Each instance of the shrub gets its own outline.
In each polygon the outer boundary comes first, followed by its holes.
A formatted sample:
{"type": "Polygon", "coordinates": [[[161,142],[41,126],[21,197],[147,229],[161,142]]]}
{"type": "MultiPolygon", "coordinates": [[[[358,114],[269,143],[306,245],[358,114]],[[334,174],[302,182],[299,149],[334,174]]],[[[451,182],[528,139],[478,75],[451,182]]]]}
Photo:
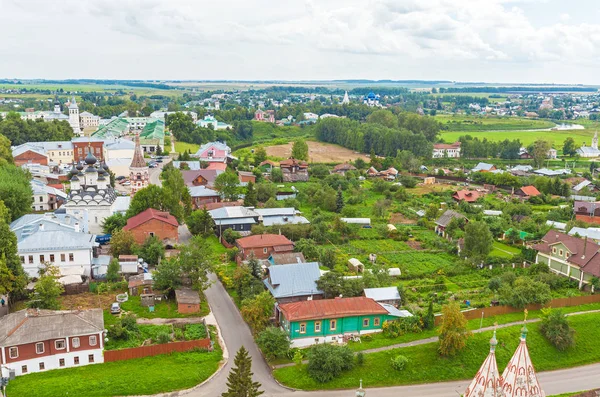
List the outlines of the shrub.
{"type": "Polygon", "coordinates": [[[290,341],[287,334],[283,329],[275,327],[268,327],[258,335],[257,344],[268,359],[273,359],[277,357],[284,357],[287,353],[290,347],[290,341]]]}
{"type": "Polygon", "coordinates": [[[241,238],[241,234],[238,232],[231,229],[225,229],[227,230],[223,231],[222,236],[225,241],[230,244],[234,244],[237,239],[241,238]]]}
{"type": "Polygon", "coordinates": [[[512,286],[508,285],[503,285],[499,291],[501,303],[517,308],[522,308],[529,304],[543,304],[548,303],[551,299],[550,287],[546,284],[526,277],[520,277],[515,280],[512,286]]]}
{"type": "Polygon", "coordinates": [[[202,339],[207,337],[206,327],[202,324],[187,324],[185,327],[184,335],[186,340],[193,340],[202,339]]]}
{"type": "Polygon", "coordinates": [[[502,279],[499,277],[494,277],[490,279],[488,283],[488,288],[493,291],[497,291],[496,292],[501,288],[502,284],[502,279]]]}
{"type": "Polygon", "coordinates": [[[443,320],[440,329],[439,344],[438,349],[440,354],[444,356],[452,356],[461,350],[466,346],[466,340],[469,335],[467,328],[467,320],[461,312],[458,303],[454,302],[442,307],[443,320]]]}
{"type": "Polygon", "coordinates": [[[391,359],[391,364],[394,369],[398,371],[402,371],[406,366],[409,361],[409,359],[405,356],[401,355],[397,355],[397,356],[391,359]]]}
{"type": "Polygon", "coordinates": [[[383,333],[387,336],[392,338],[396,338],[400,336],[410,332],[415,333],[420,333],[423,328],[423,322],[420,316],[413,316],[411,317],[405,317],[399,318],[393,321],[385,321],[382,327],[383,333]]]}
{"type": "Polygon", "coordinates": [[[293,356],[293,360],[296,365],[301,365],[304,358],[303,352],[298,349],[297,349],[294,354],[293,356]]]}
{"type": "Polygon", "coordinates": [[[356,359],[357,363],[359,366],[363,366],[365,362],[365,357],[363,352],[358,352],[356,355],[356,359]]]}
{"type": "Polygon", "coordinates": [[[160,332],[156,337],[156,339],[157,343],[162,344],[164,344],[170,342],[171,339],[169,334],[165,332],[160,332]]]}
{"type": "Polygon", "coordinates": [[[326,344],[320,344],[312,347],[309,353],[308,373],[312,378],[318,382],[323,383],[327,382],[341,375],[342,371],[350,370],[353,366],[353,352],[346,346],[338,346],[326,344]]]}
{"type": "Polygon", "coordinates": [[[559,350],[564,351],[575,345],[575,340],[574,336],[575,332],[570,326],[565,314],[559,309],[553,310],[550,308],[542,309],[542,322],[540,328],[541,333],[545,336],[545,338],[559,350]]]}

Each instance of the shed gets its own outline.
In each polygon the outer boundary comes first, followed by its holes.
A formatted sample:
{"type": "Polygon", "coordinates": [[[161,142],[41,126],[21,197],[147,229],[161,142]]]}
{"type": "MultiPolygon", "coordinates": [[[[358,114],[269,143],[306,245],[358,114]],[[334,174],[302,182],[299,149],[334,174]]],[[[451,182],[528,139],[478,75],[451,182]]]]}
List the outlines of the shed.
{"type": "Polygon", "coordinates": [[[130,277],[128,281],[128,286],[130,295],[134,296],[144,294],[148,294],[153,293],[153,285],[154,281],[151,273],[143,273],[143,274],[130,277]]]}
{"type": "Polygon", "coordinates": [[[120,273],[125,274],[138,274],[138,255],[119,255],[120,273]]]}
{"type": "Polygon", "coordinates": [[[196,313],[200,311],[200,298],[198,292],[188,288],[184,288],[175,290],[177,305],[178,303],[178,313],[196,313]]]}
{"type": "Polygon", "coordinates": [[[435,184],[435,177],[425,177],[423,182],[425,186],[426,185],[431,185],[435,184]]]}
{"type": "Polygon", "coordinates": [[[348,266],[350,270],[361,273],[364,272],[364,264],[357,259],[355,258],[350,258],[348,261],[348,266]]]}
{"type": "Polygon", "coordinates": [[[399,268],[395,267],[391,268],[388,268],[388,275],[392,277],[400,277],[401,275],[401,271],[399,268]]]}
{"type": "Polygon", "coordinates": [[[400,303],[401,298],[397,287],[384,287],[380,288],[364,288],[364,296],[372,299],[379,303],[383,303],[393,305],[397,307],[400,303]]]}

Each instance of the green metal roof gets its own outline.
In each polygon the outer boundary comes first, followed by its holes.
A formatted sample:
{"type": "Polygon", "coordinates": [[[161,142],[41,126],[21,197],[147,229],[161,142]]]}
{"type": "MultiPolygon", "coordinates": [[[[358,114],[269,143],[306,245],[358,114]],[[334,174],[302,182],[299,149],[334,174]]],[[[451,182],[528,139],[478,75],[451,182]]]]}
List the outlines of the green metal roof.
{"type": "Polygon", "coordinates": [[[129,124],[126,119],[122,118],[116,118],[107,124],[99,127],[92,135],[94,137],[101,138],[118,137],[127,133],[129,124]]]}

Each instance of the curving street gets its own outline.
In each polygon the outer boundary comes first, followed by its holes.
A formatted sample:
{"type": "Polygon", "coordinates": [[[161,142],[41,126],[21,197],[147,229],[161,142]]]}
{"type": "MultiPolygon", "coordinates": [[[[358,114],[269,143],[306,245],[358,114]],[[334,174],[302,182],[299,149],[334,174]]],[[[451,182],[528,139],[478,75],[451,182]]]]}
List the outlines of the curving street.
{"type": "MultiPolygon", "coordinates": [[[[291,390],[281,386],[275,381],[268,366],[259,351],[247,325],[243,320],[239,312],[224,288],[213,273],[210,278],[213,282],[210,288],[204,292],[218,324],[228,352],[230,359],[223,369],[213,378],[202,386],[190,391],[187,395],[196,397],[213,396],[220,396],[222,392],[226,391],[226,382],[229,371],[233,364],[233,356],[242,345],[246,347],[253,359],[252,369],[254,373],[254,379],[262,384],[265,396],[304,397],[302,396],[347,397],[353,396],[354,390],[317,391],[309,392],[291,390]]],[[[600,363],[586,366],[556,371],[542,372],[538,374],[541,383],[548,397],[557,394],[587,390],[600,387],[600,363]]],[[[368,395],[382,397],[437,397],[460,396],[469,384],[470,380],[461,381],[370,389],[364,384],[368,395]]]]}

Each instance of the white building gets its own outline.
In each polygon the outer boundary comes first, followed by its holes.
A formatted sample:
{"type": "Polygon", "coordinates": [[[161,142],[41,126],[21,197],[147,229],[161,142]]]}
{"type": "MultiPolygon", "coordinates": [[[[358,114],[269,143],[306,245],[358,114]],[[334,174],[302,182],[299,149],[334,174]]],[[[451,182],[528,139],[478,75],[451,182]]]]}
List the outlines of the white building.
{"type": "Polygon", "coordinates": [[[30,182],[33,194],[32,211],[52,211],[56,209],[64,202],[68,195],[63,191],[47,185],[36,179],[32,179],[30,182]]]}
{"type": "Polygon", "coordinates": [[[104,331],[103,309],[95,309],[71,311],[57,311],[28,309],[15,312],[3,317],[0,323],[0,375],[7,378],[12,370],[16,376],[33,373],[65,368],[77,367],[90,364],[103,363],[104,331]]]}
{"type": "Polygon", "coordinates": [[[11,223],[10,227],[17,237],[17,249],[23,268],[29,277],[39,277],[39,271],[48,262],[58,267],[62,274],[77,274],[90,276],[94,249],[99,244],[95,242],[96,235],[86,233],[80,220],[73,216],[58,212],[60,213],[32,214],[27,214],[11,223]]]}
{"type": "Polygon", "coordinates": [[[112,138],[104,140],[103,151],[103,157],[105,161],[117,159],[126,159],[130,161],[133,158],[135,146],[134,142],[128,139],[122,138],[112,138]]]}
{"type": "Polygon", "coordinates": [[[19,164],[18,157],[30,151],[34,152],[46,157],[49,165],[72,164],[74,158],[73,145],[71,141],[50,141],[48,142],[28,142],[12,148],[12,155],[19,164]]]}
{"type": "Polygon", "coordinates": [[[80,128],[82,129],[93,128],[97,128],[100,124],[100,117],[92,114],[93,113],[87,112],[83,112],[79,114],[80,122],[80,128]]]}
{"type": "MultiPolygon", "coordinates": [[[[197,120],[198,116],[196,112],[190,111],[156,111],[152,113],[151,113],[149,117],[159,119],[165,120],[165,116],[171,115],[177,113],[183,113],[189,115],[195,123],[197,120]]],[[[218,108],[215,109],[218,110],[218,108]]]]}
{"type": "Polygon", "coordinates": [[[577,150],[577,154],[581,157],[589,158],[593,158],[600,157],[600,151],[598,148],[598,133],[596,132],[592,140],[591,147],[585,146],[585,144],[578,149],[577,150]]]}
{"type": "Polygon", "coordinates": [[[223,122],[218,121],[215,117],[210,115],[206,115],[203,119],[196,122],[197,125],[204,128],[211,128],[215,130],[225,130],[230,129],[233,127],[232,126],[223,122]]]}
{"type": "Polygon", "coordinates": [[[449,144],[441,143],[433,145],[433,158],[460,158],[461,154],[461,142],[454,142],[456,143],[449,144]]]}
{"type": "Polygon", "coordinates": [[[69,112],[69,123],[71,126],[75,135],[82,135],[82,131],[80,126],[79,109],[74,96],[73,96],[68,108],[69,112]]]}
{"type": "Polygon", "coordinates": [[[118,212],[126,211],[130,202],[130,196],[117,196],[115,190],[111,187],[109,182],[108,167],[104,164],[97,164],[97,159],[89,152],[85,160],[87,167],[84,172],[84,165],[80,163],[71,170],[71,190],[64,205],[66,213],[82,220],[87,219],[87,227],[90,233],[102,233],[102,224],[104,219],[118,212]]]}

